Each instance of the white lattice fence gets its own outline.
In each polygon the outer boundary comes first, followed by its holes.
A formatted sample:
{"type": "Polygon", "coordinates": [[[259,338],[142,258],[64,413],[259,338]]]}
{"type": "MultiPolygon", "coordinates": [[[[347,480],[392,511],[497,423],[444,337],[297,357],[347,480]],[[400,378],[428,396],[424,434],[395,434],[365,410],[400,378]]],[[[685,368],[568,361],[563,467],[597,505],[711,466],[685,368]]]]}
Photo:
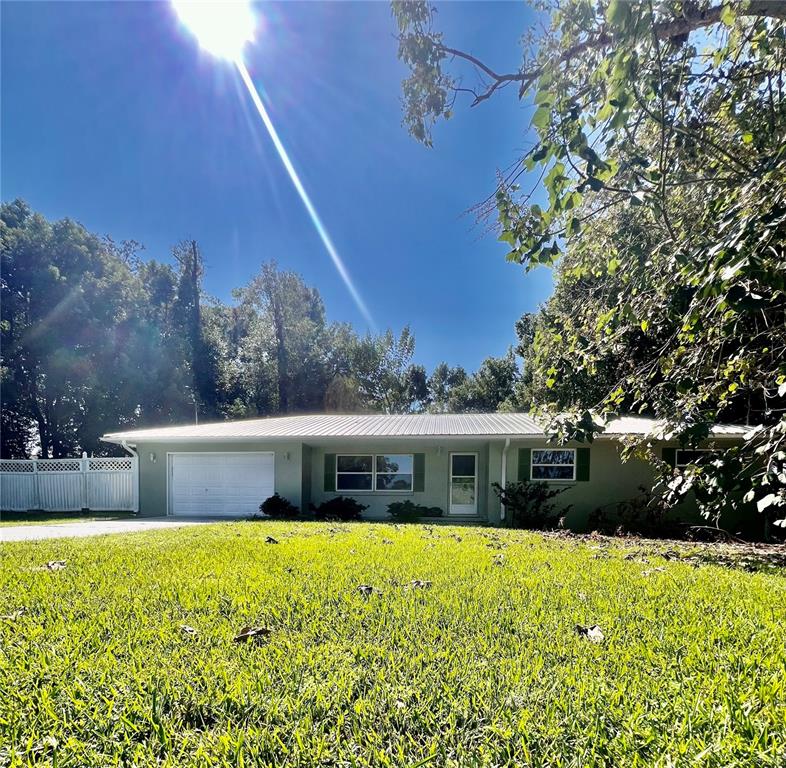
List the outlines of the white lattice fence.
{"type": "Polygon", "coordinates": [[[7,511],[41,510],[46,511],[78,511],[84,509],[99,511],[138,511],[138,459],[134,457],[108,458],[85,458],[79,459],[0,460],[0,509],[7,511]]]}

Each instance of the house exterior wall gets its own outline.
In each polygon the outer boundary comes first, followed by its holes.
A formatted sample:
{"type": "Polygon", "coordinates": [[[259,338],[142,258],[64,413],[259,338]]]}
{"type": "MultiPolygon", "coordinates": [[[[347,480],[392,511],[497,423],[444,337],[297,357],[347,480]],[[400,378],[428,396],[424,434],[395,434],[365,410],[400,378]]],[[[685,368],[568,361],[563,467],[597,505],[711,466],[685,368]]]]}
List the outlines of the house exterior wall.
{"type": "Polygon", "coordinates": [[[302,442],[202,442],[154,443],[138,443],[137,450],[139,457],[139,488],[140,514],[144,516],[162,516],[168,513],[167,480],[168,464],[167,453],[180,453],[265,452],[273,452],[275,456],[274,465],[276,491],[300,508],[303,502],[302,442]],[[155,454],[155,461],[151,461],[151,454],[155,454]]]}
{"type": "MultiPolygon", "coordinates": [[[[600,507],[609,506],[612,514],[616,503],[632,499],[640,494],[640,486],[651,487],[654,477],[654,467],[643,460],[631,459],[623,463],[620,455],[621,445],[615,440],[597,440],[590,445],[578,443],[567,443],[564,447],[574,448],[589,447],[590,454],[589,477],[588,481],[548,482],[551,487],[565,490],[553,500],[557,508],[570,507],[565,517],[565,526],[577,530],[586,530],[590,513],[600,507]]],[[[511,441],[508,458],[508,481],[515,481],[518,477],[518,449],[556,448],[555,444],[549,444],[543,439],[511,441]]]]}
{"type": "MultiPolygon", "coordinates": [[[[410,500],[414,503],[439,507],[449,520],[449,457],[452,452],[472,452],[478,455],[478,518],[494,525],[507,524],[501,518],[501,507],[491,483],[501,482],[504,439],[416,438],[376,440],[346,439],[326,439],[318,444],[295,441],[241,442],[147,442],[138,444],[140,514],[147,516],[166,515],[168,510],[168,453],[273,452],[275,456],[275,490],[305,512],[311,503],[316,505],[343,493],[324,490],[324,462],[326,453],[349,454],[422,453],[425,457],[424,491],[420,492],[392,493],[364,492],[347,493],[369,507],[363,516],[370,519],[387,519],[387,505],[395,501],[410,500]]],[[[586,530],[590,513],[601,506],[613,514],[615,504],[639,496],[641,486],[651,488],[656,470],[645,461],[633,459],[623,463],[620,457],[621,444],[613,440],[597,440],[590,447],[589,481],[551,482],[553,487],[566,489],[554,500],[558,508],[570,507],[565,520],[566,526],[576,530],[586,530]]],[[[511,440],[507,453],[507,481],[518,480],[519,449],[554,448],[543,439],[511,440]]],[[[689,500],[674,510],[673,515],[682,519],[703,522],[696,514],[695,503],[689,500]]],[[[729,530],[737,530],[741,522],[721,521],[729,530]]],[[[660,456],[662,450],[656,447],[656,455],[660,456]]],[[[582,447],[579,443],[567,447],[582,447]]]]}
{"type": "Polygon", "coordinates": [[[387,505],[393,502],[409,500],[416,504],[440,507],[446,517],[448,512],[449,474],[449,457],[452,452],[478,453],[478,518],[486,519],[488,511],[488,441],[460,440],[424,440],[420,438],[377,441],[348,440],[311,446],[311,503],[316,505],[341,495],[352,496],[369,507],[363,514],[368,519],[387,519],[387,505]],[[385,493],[373,491],[358,492],[324,491],[324,462],[326,453],[339,454],[408,454],[421,453],[425,455],[425,467],[424,490],[420,492],[391,492],[385,493]]]}

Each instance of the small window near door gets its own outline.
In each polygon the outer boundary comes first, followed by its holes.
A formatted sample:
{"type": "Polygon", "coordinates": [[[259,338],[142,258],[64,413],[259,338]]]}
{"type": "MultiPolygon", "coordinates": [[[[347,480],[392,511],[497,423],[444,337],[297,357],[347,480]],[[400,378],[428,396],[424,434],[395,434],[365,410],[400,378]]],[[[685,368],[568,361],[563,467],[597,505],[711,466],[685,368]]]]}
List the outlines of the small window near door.
{"type": "Polygon", "coordinates": [[[336,460],[336,491],[358,491],[362,490],[369,491],[373,490],[373,455],[337,455],[336,460]]]}
{"type": "Polygon", "coordinates": [[[576,476],[576,449],[533,449],[531,453],[531,479],[543,481],[566,480],[566,481],[575,480],[576,476]]]}

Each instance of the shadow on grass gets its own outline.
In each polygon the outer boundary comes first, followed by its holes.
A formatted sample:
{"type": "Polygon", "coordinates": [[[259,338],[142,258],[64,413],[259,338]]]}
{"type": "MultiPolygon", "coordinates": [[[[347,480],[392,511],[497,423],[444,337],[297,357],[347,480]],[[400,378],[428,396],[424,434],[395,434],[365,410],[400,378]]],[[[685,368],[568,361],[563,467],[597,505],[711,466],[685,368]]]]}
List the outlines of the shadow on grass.
{"type": "Polygon", "coordinates": [[[123,520],[139,519],[139,515],[131,512],[108,512],[92,513],[83,511],[73,512],[34,512],[0,512],[0,526],[6,526],[31,524],[52,524],[72,522],[123,520]]]}

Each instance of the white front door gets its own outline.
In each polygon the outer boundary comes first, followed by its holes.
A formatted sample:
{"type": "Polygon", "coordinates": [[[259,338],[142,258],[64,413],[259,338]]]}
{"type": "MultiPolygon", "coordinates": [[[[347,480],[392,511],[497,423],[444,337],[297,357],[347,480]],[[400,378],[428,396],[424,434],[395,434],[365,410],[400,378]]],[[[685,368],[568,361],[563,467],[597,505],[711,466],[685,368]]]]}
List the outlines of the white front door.
{"type": "Polygon", "coordinates": [[[449,513],[453,515],[477,515],[477,463],[478,457],[476,453],[450,453],[450,462],[449,513]]]}
{"type": "Polygon", "coordinates": [[[213,516],[242,517],[259,513],[259,505],[274,492],[274,453],[176,453],[169,456],[170,481],[169,492],[170,499],[169,514],[177,516],[213,516]]]}

